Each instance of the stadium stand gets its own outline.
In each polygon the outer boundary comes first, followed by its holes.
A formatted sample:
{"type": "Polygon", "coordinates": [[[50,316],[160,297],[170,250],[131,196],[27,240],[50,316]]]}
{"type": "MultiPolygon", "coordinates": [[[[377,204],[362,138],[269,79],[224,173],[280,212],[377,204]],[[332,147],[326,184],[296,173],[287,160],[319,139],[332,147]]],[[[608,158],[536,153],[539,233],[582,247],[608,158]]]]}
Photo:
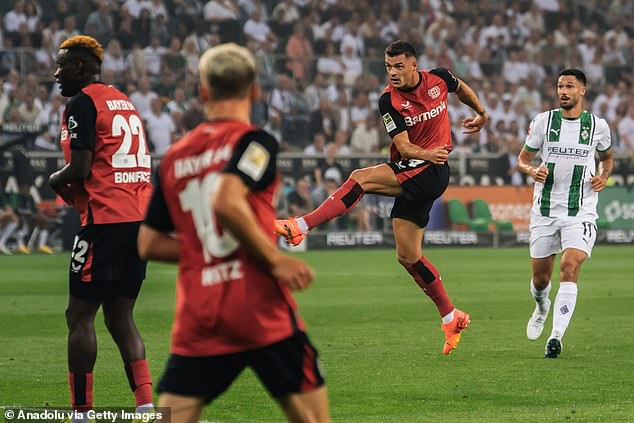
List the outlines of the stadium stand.
{"type": "MultiPolygon", "coordinates": [[[[380,126],[376,135],[377,99],[384,86],[383,47],[397,37],[409,40],[418,47],[421,68],[444,66],[469,82],[481,94],[492,119],[484,131],[471,137],[454,131],[455,156],[465,157],[487,154],[513,159],[517,146],[522,144],[530,119],[539,111],[555,105],[553,78],[562,67],[578,66],[587,72],[590,82],[586,108],[606,118],[611,126],[614,151],[622,157],[634,156],[634,0],[576,1],[487,0],[473,3],[466,0],[390,0],[376,4],[368,0],[341,1],[289,0],[282,2],[264,0],[17,0],[0,4],[0,146],[15,133],[28,135],[21,146],[31,151],[56,151],[60,113],[65,103],[53,79],[56,48],[66,38],[82,31],[98,38],[107,50],[101,78],[139,100],[139,108],[148,110],[145,123],[152,149],[163,152],[167,138],[155,139],[164,131],[152,125],[173,129],[170,140],[183,135],[201,116],[201,107],[197,100],[197,57],[207,47],[230,40],[246,45],[257,57],[264,98],[253,108],[253,120],[282,139],[282,148],[289,153],[302,153],[318,132],[325,134],[327,143],[335,142],[335,133],[347,133],[345,145],[338,145],[338,158],[346,160],[347,155],[384,154],[390,141],[380,126]],[[165,113],[148,111],[154,96],[161,100],[165,113]],[[358,141],[363,136],[372,136],[369,148],[358,141]],[[556,8],[545,8],[544,3],[556,4],[556,8]]],[[[455,98],[449,106],[455,129],[467,113],[455,98]]],[[[520,179],[512,184],[527,183],[520,179]]]]}

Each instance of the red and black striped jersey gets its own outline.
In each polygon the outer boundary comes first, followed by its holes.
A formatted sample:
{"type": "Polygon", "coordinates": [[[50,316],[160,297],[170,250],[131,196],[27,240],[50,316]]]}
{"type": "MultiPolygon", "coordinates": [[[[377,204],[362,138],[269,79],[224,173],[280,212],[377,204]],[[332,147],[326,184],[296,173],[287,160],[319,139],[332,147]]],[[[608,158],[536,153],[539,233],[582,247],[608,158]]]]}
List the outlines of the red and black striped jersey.
{"type": "MultiPolygon", "coordinates": [[[[429,149],[441,146],[451,146],[451,124],[448,114],[448,92],[454,92],[458,87],[459,81],[447,70],[443,68],[438,68],[428,71],[419,71],[420,79],[418,84],[409,90],[400,90],[388,85],[379,99],[379,110],[388,133],[392,138],[403,131],[407,131],[410,142],[424,149],[429,149]]],[[[390,148],[390,161],[399,161],[402,157],[393,143],[390,148]]]]}

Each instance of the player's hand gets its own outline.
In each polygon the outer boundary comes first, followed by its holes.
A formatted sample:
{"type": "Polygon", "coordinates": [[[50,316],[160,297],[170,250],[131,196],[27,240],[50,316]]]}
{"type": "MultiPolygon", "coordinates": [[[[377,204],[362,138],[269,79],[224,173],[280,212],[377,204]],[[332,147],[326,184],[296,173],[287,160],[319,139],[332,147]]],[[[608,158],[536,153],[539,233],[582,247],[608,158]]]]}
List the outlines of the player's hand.
{"type": "Polygon", "coordinates": [[[540,167],[536,167],[532,169],[532,171],[530,175],[535,181],[541,183],[545,183],[549,172],[548,168],[541,166],[540,167]]]}
{"type": "Polygon", "coordinates": [[[595,192],[599,192],[603,190],[607,184],[608,178],[600,175],[594,175],[590,180],[592,187],[595,192]]]}
{"type": "Polygon", "coordinates": [[[462,126],[466,129],[461,133],[466,134],[470,134],[478,132],[483,128],[485,124],[488,119],[488,114],[485,112],[481,114],[477,114],[473,117],[469,119],[463,119],[462,126]]]}
{"type": "Polygon", "coordinates": [[[449,153],[452,149],[448,146],[444,146],[440,147],[437,147],[433,149],[427,151],[427,156],[426,160],[438,165],[441,165],[447,162],[449,153]]]}
{"type": "Polygon", "coordinates": [[[72,188],[68,185],[59,183],[57,177],[57,172],[52,174],[49,178],[49,184],[54,191],[63,199],[66,204],[73,206],[73,193],[72,188]]]}
{"type": "Polygon", "coordinates": [[[295,258],[280,254],[280,256],[271,269],[271,272],[276,279],[281,283],[285,285],[292,290],[302,290],[308,287],[312,282],[314,278],[313,270],[304,262],[295,258]]]}

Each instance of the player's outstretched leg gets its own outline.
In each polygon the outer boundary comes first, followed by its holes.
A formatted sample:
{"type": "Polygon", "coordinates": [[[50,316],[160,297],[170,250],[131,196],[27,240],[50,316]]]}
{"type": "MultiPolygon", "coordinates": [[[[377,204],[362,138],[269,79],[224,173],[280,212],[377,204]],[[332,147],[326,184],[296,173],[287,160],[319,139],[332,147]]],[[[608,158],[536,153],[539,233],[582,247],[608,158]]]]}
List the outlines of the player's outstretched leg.
{"type": "Polygon", "coordinates": [[[543,290],[538,290],[535,286],[533,280],[530,281],[530,288],[531,294],[535,301],[535,308],[531,317],[528,322],[526,331],[528,340],[537,340],[541,335],[550,310],[551,302],[549,299],[549,295],[551,288],[550,280],[547,285],[543,290]]]}
{"type": "Polygon", "coordinates": [[[319,206],[313,211],[302,217],[283,220],[276,220],[275,225],[275,230],[277,234],[285,238],[290,245],[299,245],[303,240],[305,235],[313,228],[346,213],[356,206],[365,193],[361,185],[353,179],[350,178],[319,206]]]}

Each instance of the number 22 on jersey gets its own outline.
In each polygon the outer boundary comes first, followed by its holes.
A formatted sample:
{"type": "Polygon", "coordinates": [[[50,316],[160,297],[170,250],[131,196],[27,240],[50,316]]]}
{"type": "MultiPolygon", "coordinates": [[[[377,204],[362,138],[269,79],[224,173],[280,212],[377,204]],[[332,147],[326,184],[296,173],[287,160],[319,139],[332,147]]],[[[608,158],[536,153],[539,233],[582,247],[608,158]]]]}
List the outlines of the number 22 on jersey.
{"type": "Polygon", "coordinates": [[[199,179],[191,179],[183,191],[179,194],[179,198],[182,209],[186,212],[191,212],[194,225],[199,239],[203,249],[204,259],[206,263],[210,263],[213,258],[222,258],[231,254],[236,251],[239,245],[238,241],[227,231],[219,233],[215,217],[211,209],[210,201],[217,188],[219,173],[209,173],[202,179],[202,183],[199,179]]]}
{"type": "Polygon", "coordinates": [[[112,168],[133,168],[138,167],[147,168],[151,168],[151,159],[148,153],[142,123],[140,119],[137,115],[130,115],[127,120],[122,114],[117,114],[113,116],[112,127],[112,136],[119,137],[123,135],[123,139],[118,149],[112,156],[112,168]],[[136,136],[136,140],[138,144],[136,155],[129,153],[133,148],[133,135],[136,136]]]}

